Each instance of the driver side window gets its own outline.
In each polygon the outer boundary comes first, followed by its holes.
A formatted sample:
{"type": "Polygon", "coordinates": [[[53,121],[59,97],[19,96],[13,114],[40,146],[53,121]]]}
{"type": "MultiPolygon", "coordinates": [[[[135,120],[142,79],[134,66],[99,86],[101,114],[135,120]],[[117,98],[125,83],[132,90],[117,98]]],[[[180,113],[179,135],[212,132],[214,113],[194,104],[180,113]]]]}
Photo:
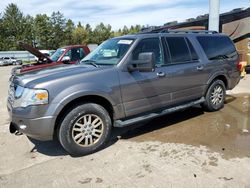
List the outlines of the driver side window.
{"type": "Polygon", "coordinates": [[[156,61],[156,65],[162,65],[163,63],[163,57],[160,42],[159,38],[149,38],[147,39],[142,39],[138,44],[134,50],[132,54],[133,60],[138,60],[139,55],[140,53],[149,52],[153,52],[155,56],[156,61]]]}

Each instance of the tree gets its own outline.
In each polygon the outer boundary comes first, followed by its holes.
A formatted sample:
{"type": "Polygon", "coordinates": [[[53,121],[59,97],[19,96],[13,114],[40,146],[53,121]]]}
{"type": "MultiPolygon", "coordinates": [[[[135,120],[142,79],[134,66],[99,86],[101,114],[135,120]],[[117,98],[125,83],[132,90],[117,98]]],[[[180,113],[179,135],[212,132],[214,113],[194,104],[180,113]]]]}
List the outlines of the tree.
{"type": "Polygon", "coordinates": [[[136,26],[131,26],[129,30],[130,35],[131,34],[138,33],[141,29],[142,27],[139,25],[134,25],[136,26]]]}
{"type": "Polygon", "coordinates": [[[5,45],[3,44],[5,44],[4,41],[5,36],[4,38],[5,34],[3,24],[2,13],[0,13],[0,50],[4,50],[5,45]]]}
{"type": "Polygon", "coordinates": [[[50,22],[52,26],[52,36],[51,40],[52,40],[51,46],[54,50],[55,49],[59,47],[66,42],[64,42],[65,37],[65,33],[64,33],[66,26],[66,20],[63,15],[63,14],[58,11],[59,12],[53,12],[50,18],[50,22]]]}
{"type": "Polygon", "coordinates": [[[52,40],[52,26],[50,22],[49,17],[45,14],[37,14],[34,20],[34,34],[35,32],[34,40],[36,41],[37,45],[40,49],[53,49],[52,40]]]}
{"type": "Polygon", "coordinates": [[[86,24],[85,27],[86,33],[87,31],[86,43],[89,44],[93,43],[93,32],[91,27],[90,24],[86,24]]]}
{"type": "Polygon", "coordinates": [[[17,41],[22,40],[23,32],[22,27],[23,29],[24,19],[23,14],[19,9],[16,4],[10,3],[6,8],[3,15],[2,22],[2,26],[4,29],[4,44],[5,42],[4,50],[6,49],[11,50],[15,50],[19,48],[17,44],[17,41]]]}
{"type": "Polygon", "coordinates": [[[32,44],[32,42],[35,38],[34,33],[34,20],[32,16],[28,15],[23,18],[22,31],[23,31],[22,35],[21,39],[22,37],[22,41],[27,43],[32,44]]]}
{"type": "Polygon", "coordinates": [[[69,45],[73,43],[73,32],[75,28],[73,21],[70,19],[68,19],[66,23],[65,32],[64,46],[65,45],[69,45]]]}
{"type": "Polygon", "coordinates": [[[87,34],[88,34],[84,27],[82,26],[80,22],[79,22],[77,26],[74,30],[72,35],[73,37],[73,43],[76,44],[87,44],[87,34]]]}
{"type": "Polygon", "coordinates": [[[124,26],[122,30],[122,35],[126,35],[129,34],[129,30],[127,26],[124,26]]]}
{"type": "Polygon", "coordinates": [[[100,24],[96,26],[93,32],[93,43],[99,44],[108,39],[112,36],[111,28],[111,24],[110,26],[109,24],[105,26],[103,23],[100,23],[100,24]]]}
{"type": "Polygon", "coordinates": [[[51,16],[44,14],[38,14],[34,17],[28,15],[24,15],[21,11],[16,4],[10,3],[5,9],[3,13],[0,13],[0,50],[19,50],[20,48],[17,44],[18,41],[23,41],[27,43],[32,44],[36,43],[36,47],[40,49],[56,49],[62,45],[81,44],[87,44],[94,43],[99,44],[108,39],[115,36],[119,36],[123,35],[136,33],[141,30],[142,26],[138,25],[128,27],[124,26],[123,28],[116,31],[112,31],[111,25],[105,25],[102,23],[98,24],[95,28],[91,28],[90,24],[86,24],[84,27],[79,21],[76,27],[74,23],[71,19],[66,20],[63,14],[59,12],[53,12],[51,16]]]}

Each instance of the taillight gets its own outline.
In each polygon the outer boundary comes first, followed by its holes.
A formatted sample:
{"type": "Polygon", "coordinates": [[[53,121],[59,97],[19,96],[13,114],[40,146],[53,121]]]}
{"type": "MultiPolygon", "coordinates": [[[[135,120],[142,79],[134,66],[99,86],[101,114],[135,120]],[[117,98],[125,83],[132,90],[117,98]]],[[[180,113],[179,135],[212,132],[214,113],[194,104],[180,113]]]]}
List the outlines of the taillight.
{"type": "Polygon", "coordinates": [[[241,72],[243,67],[243,65],[241,63],[240,59],[238,59],[237,64],[237,70],[241,72]]]}

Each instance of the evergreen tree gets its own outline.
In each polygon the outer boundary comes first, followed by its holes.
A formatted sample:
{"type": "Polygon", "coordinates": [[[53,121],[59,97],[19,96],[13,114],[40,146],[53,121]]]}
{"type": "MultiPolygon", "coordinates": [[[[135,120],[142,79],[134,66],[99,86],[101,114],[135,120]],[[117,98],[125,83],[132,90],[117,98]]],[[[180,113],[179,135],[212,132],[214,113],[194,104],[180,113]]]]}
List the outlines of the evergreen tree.
{"type": "Polygon", "coordinates": [[[87,44],[87,32],[83,26],[82,26],[80,22],[79,22],[77,26],[74,30],[72,35],[73,37],[73,43],[76,44],[87,44]]]}
{"type": "Polygon", "coordinates": [[[73,21],[70,19],[68,19],[67,23],[66,21],[65,34],[64,45],[69,45],[73,43],[73,32],[75,28],[73,21]]]}
{"type": "Polygon", "coordinates": [[[50,22],[50,18],[45,14],[37,14],[34,20],[34,35],[35,33],[34,39],[37,44],[37,47],[40,49],[57,49],[52,47],[55,47],[51,44],[53,43],[52,38],[52,26],[50,22]]]}
{"type": "Polygon", "coordinates": [[[4,50],[15,50],[19,48],[17,44],[17,41],[22,40],[23,32],[22,27],[23,29],[24,19],[23,14],[19,9],[16,4],[10,3],[6,8],[3,15],[2,22],[2,26],[4,31],[3,33],[4,37],[4,41],[5,47],[4,45],[4,50]]]}
{"type": "Polygon", "coordinates": [[[64,44],[65,36],[66,20],[63,15],[63,14],[58,11],[59,12],[53,12],[50,18],[50,23],[52,26],[52,32],[51,37],[52,35],[51,41],[52,43],[50,44],[53,49],[55,49],[59,47],[64,44]]]}
{"type": "Polygon", "coordinates": [[[92,28],[89,23],[84,26],[79,21],[76,27],[74,23],[71,19],[66,20],[61,12],[53,12],[50,17],[45,14],[38,14],[34,17],[27,15],[25,16],[19,9],[16,4],[10,3],[5,9],[3,13],[0,13],[0,50],[21,50],[17,43],[18,41],[22,41],[26,43],[32,44],[36,44],[35,46],[40,49],[56,49],[64,45],[81,44],[87,44],[94,43],[99,44],[108,39],[112,37],[115,37],[123,35],[136,33],[141,30],[142,26],[138,25],[128,27],[124,26],[123,28],[116,31],[112,31],[111,25],[105,25],[102,23],[98,24],[95,28],[92,28]]]}
{"type": "Polygon", "coordinates": [[[105,26],[103,23],[100,23],[100,24],[96,26],[93,32],[93,41],[94,43],[99,44],[108,39],[112,36],[111,33],[112,35],[111,30],[111,25],[109,25],[109,24],[105,26]]]}

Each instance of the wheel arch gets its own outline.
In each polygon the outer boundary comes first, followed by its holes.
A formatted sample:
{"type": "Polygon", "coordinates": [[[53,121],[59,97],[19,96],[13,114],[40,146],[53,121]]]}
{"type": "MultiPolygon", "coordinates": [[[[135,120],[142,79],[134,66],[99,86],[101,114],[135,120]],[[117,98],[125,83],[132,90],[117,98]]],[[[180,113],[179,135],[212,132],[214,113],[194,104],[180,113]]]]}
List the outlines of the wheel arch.
{"type": "Polygon", "coordinates": [[[102,96],[98,95],[86,95],[74,99],[70,101],[65,105],[63,107],[58,114],[56,120],[55,119],[54,132],[53,134],[54,138],[57,136],[57,132],[59,128],[62,121],[68,112],[74,108],[76,106],[80,104],[89,103],[94,103],[99,105],[105,108],[109,114],[112,121],[113,121],[114,114],[115,112],[111,102],[106,98],[102,96]]]}
{"type": "Polygon", "coordinates": [[[208,80],[207,85],[205,92],[206,93],[209,87],[213,82],[213,81],[218,79],[219,80],[223,81],[224,85],[225,83],[225,88],[228,89],[229,87],[229,80],[227,76],[223,73],[218,73],[214,75],[208,80]]]}

